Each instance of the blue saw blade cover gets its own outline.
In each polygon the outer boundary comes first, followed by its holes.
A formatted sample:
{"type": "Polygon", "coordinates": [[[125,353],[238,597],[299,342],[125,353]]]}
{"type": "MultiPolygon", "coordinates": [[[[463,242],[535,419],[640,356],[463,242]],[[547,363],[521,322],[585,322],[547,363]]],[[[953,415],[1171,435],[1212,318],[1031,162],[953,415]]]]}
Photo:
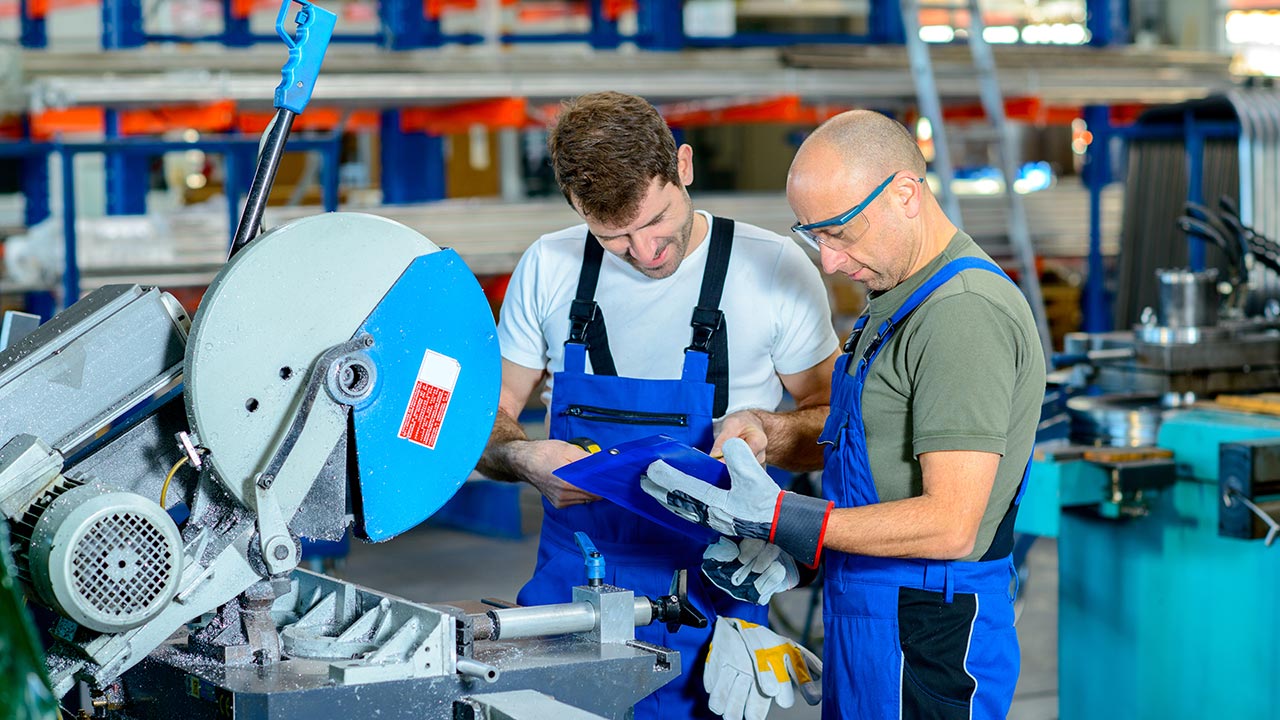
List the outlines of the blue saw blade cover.
{"type": "Polygon", "coordinates": [[[352,410],[359,492],[353,500],[357,534],[372,541],[388,540],[426,520],[455,495],[476,464],[488,440],[494,422],[500,386],[501,365],[492,311],[475,277],[454,250],[443,250],[415,258],[359,329],[375,338],[369,353],[378,372],[373,395],[352,410]]]}
{"type": "Polygon", "coordinates": [[[654,461],[663,460],[678,470],[723,489],[731,487],[727,468],[723,463],[696,449],[665,435],[656,435],[624,443],[561,467],[553,473],[569,484],[595,494],[651,521],[706,544],[714,543],[720,535],[715,531],[684,519],[668,510],[640,487],[640,478],[654,461]]]}

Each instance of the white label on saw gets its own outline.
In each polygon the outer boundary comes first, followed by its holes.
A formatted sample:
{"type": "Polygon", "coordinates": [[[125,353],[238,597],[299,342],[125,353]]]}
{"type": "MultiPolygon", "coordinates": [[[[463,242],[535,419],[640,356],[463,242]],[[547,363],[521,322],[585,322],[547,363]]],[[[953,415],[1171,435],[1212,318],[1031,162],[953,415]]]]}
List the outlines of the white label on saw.
{"type": "Polygon", "coordinates": [[[443,421],[460,371],[460,364],[457,360],[427,349],[422,363],[399,431],[398,436],[433,450],[438,440],[443,421]]]}

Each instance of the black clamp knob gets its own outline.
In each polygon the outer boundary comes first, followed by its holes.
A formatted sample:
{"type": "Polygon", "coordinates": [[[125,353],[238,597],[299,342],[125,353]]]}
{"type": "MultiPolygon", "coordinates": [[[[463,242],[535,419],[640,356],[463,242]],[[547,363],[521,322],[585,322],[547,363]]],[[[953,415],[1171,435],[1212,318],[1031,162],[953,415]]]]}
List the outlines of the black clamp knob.
{"type": "Polygon", "coordinates": [[[687,570],[682,569],[676,572],[673,576],[669,594],[650,600],[654,622],[665,623],[669,632],[677,632],[681,626],[700,628],[707,628],[708,622],[707,617],[687,600],[687,570]]]}

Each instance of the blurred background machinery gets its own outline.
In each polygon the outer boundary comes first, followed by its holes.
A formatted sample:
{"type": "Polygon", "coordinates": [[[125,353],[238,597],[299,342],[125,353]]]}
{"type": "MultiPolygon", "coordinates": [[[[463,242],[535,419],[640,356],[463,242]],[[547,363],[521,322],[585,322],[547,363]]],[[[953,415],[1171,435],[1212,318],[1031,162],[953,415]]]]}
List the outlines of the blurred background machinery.
{"type": "Polygon", "coordinates": [[[1280,163],[1272,137],[1280,117],[1271,89],[1241,90],[1229,95],[1154,109],[1139,118],[1132,131],[1116,314],[1119,331],[1069,334],[1048,396],[1043,434],[1060,440],[1039,444],[1019,522],[1021,532],[1057,539],[1059,563],[1059,665],[1061,717],[1201,717],[1209,708],[1235,717],[1268,718],[1280,697],[1269,679],[1280,666],[1271,640],[1280,630],[1270,599],[1280,588],[1280,555],[1272,545],[1280,528],[1280,468],[1274,461],[1280,441],[1280,326],[1274,217],[1260,206],[1275,204],[1271,177],[1280,163]]]}

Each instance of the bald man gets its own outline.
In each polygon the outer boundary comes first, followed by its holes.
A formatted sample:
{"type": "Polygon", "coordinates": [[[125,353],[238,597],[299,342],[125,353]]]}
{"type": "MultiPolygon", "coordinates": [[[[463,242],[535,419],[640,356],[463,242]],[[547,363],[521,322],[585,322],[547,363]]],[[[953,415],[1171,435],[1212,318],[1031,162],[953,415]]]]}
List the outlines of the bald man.
{"type": "Polygon", "coordinates": [[[1044,358],[1029,304],[993,260],[949,220],[924,181],[925,162],[907,129],[879,113],[856,111],[839,115],[817,129],[799,149],[788,176],[787,197],[799,221],[792,229],[819,252],[824,272],[844,274],[868,289],[868,310],[857,322],[835,369],[829,413],[742,413],[726,419],[724,448],[733,484],[729,491],[718,490],[658,463],[650,469],[645,488],[671,510],[729,535],[765,538],[808,565],[826,553],[824,718],[1004,718],[1009,710],[1020,665],[1010,593],[1012,530],[1032,450],[1045,384],[1044,358]],[[817,448],[824,454],[824,499],[806,498],[771,488],[754,455],[790,466],[818,463],[817,448]]]}

